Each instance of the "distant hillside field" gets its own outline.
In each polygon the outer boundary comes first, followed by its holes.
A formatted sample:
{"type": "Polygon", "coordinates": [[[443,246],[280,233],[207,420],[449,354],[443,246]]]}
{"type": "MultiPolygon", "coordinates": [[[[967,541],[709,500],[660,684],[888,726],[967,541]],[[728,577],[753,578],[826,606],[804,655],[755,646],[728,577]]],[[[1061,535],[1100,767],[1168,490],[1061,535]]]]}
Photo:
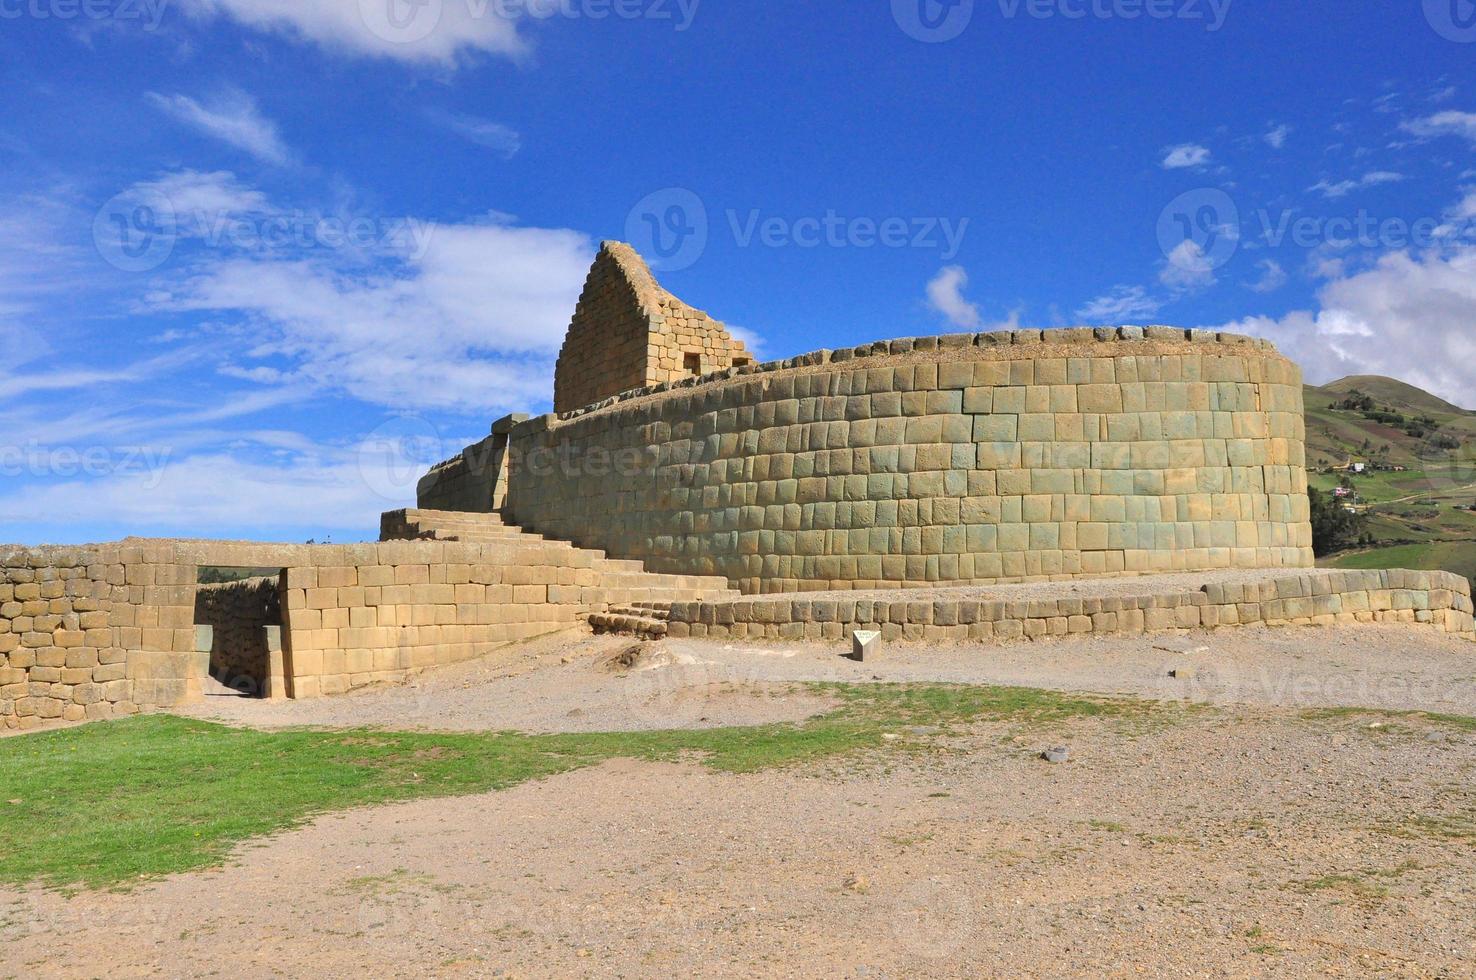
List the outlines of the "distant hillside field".
{"type": "Polygon", "coordinates": [[[1329,492],[1346,479],[1357,492],[1358,506],[1366,511],[1378,546],[1371,550],[1336,555],[1322,561],[1325,566],[1355,568],[1401,567],[1447,570],[1476,578],[1476,514],[1467,509],[1476,504],[1476,414],[1406,383],[1378,376],[1353,376],[1322,386],[1306,387],[1307,449],[1311,485],[1329,492]],[[1342,471],[1354,462],[1365,463],[1366,473],[1352,476],[1342,471]]]}

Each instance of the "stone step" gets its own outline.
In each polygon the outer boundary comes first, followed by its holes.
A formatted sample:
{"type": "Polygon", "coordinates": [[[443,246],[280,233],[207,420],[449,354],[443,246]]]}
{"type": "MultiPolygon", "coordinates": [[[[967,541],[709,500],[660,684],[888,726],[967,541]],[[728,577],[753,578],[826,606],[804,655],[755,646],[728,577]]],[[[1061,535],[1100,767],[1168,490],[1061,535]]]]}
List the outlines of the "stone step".
{"type": "Polygon", "coordinates": [[[670,615],[670,603],[642,602],[610,606],[607,615],[653,619],[665,622],[669,621],[670,615]]]}
{"type": "MultiPolygon", "coordinates": [[[[580,548],[567,541],[552,540],[504,521],[502,515],[411,509],[385,514],[383,524],[386,534],[393,537],[508,548],[504,561],[550,562],[592,572],[599,580],[587,587],[621,604],[621,616],[664,623],[672,601],[733,601],[740,596],[723,577],[649,572],[641,560],[612,558],[601,550],[580,548]]],[[[590,598],[589,605],[600,609],[601,600],[590,598]]]]}
{"type": "Polygon", "coordinates": [[[207,673],[201,679],[201,693],[203,697],[210,698],[226,697],[233,698],[244,698],[250,696],[225,684],[213,676],[207,673]]]}
{"type": "Polygon", "coordinates": [[[627,635],[648,639],[661,639],[667,635],[667,621],[652,617],[607,612],[592,614],[589,621],[594,633],[601,634],[627,635]]]}
{"type": "Polygon", "coordinates": [[[483,526],[515,526],[506,524],[500,513],[456,512],[410,509],[403,512],[406,521],[437,524],[448,523],[483,526]]]}

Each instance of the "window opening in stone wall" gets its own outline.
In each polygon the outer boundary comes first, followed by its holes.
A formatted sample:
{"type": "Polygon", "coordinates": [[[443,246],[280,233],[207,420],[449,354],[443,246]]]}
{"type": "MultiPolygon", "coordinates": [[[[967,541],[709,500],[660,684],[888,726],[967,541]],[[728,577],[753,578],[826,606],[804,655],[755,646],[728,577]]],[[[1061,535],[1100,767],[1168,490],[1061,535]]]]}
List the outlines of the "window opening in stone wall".
{"type": "Polygon", "coordinates": [[[732,366],[737,367],[744,367],[750,365],[751,361],[748,357],[735,357],[732,361],[732,366]]]}
{"type": "Polygon", "coordinates": [[[702,373],[701,366],[701,353],[687,353],[684,357],[684,368],[689,375],[697,376],[702,373]]]}
{"type": "Polygon", "coordinates": [[[202,566],[198,570],[195,611],[196,655],[199,659],[202,693],[207,697],[263,698],[267,696],[273,656],[281,658],[283,568],[237,568],[202,566]]]}

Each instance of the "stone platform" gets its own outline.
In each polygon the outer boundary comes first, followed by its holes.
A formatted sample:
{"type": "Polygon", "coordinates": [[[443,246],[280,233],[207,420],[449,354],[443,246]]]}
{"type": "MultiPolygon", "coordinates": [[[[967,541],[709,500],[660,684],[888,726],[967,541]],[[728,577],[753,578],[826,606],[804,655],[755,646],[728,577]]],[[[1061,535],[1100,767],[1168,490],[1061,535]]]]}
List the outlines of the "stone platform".
{"type": "Polygon", "coordinates": [[[939,642],[1032,640],[1080,634],[1138,634],[1251,625],[1302,626],[1381,622],[1424,624],[1476,640],[1470,582],[1447,571],[1397,571],[1279,570],[1229,571],[975,587],[796,593],[747,597],[735,600],[672,603],[668,628],[670,636],[786,640],[840,640],[854,630],[879,630],[887,641],[939,642]]]}

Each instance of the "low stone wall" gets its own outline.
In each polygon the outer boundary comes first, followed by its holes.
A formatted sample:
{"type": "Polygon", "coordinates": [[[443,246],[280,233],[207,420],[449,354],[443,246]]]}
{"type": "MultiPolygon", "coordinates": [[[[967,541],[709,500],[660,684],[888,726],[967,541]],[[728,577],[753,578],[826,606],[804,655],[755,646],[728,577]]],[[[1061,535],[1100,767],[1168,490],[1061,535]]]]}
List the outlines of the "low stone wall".
{"type": "Polygon", "coordinates": [[[135,713],[131,682],[127,680],[126,652],[115,643],[109,611],[112,591],[121,582],[121,574],[103,566],[95,553],[79,549],[0,547],[0,723],[9,728],[31,728],[50,720],[74,721],[135,713]]]}
{"type": "Polygon", "coordinates": [[[203,659],[196,651],[196,620],[215,627],[217,648],[225,657],[212,665],[216,674],[253,675],[266,657],[268,696],[311,697],[402,678],[425,667],[482,656],[500,644],[575,626],[587,615],[616,603],[717,594],[722,582],[648,575],[634,562],[615,562],[564,543],[518,536],[496,543],[413,541],[337,546],[134,539],[77,549],[0,548],[0,720],[6,727],[33,727],[47,720],[95,718],[187,703],[202,695],[203,659]],[[279,654],[265,648],[265,627],[275,620],[275,580],[199,587],[201,567],[282,568],[286,575],[279,654]]]}
{"type": "Polygon", "coordinates": [[[279,577],[258,577],[234,582],[199,586],[196,597],[195,625],[212,627],[212,647],[210,651],[209,669],[212,676],[226,686],[250,695],[261,695],[267,691],[270,672],[270,651],[268,645],[267,626],[283,626],[279,577]]]}
{"type": "Polygon", "coordinates": [[[454,457],[436,466],[417,483],[417,499],[421,508],[456,512],[488,513],[501,510],[505,504],[507,489],[509,432],[517,425],[529,420],[526,414],[514,414],[499,420],[492,426],[492,435],[454,457]]]}
{"type": "Polygon", "coordinates": [[[1000,582],[1230,568],[1301,568],[1313,565],[1300,371],[1262,340],[1204,331],[1128,327],[974,334],[905,339],[810,355],[632,391],[562,416],[545,416],[512,428],[507,514],[526,529],[645,563],[654,571],[723,576],[747,594],[1000,582]]]}
{"type": "Polygon", "coordinates": [[[1447,572],[1310,570],[1296,575],[1275,572],[1207,574],[1201,584],[1187,583],[1184,576],[1097,582],[1073,595],[1058,587],[1016,586],[930,590],[912,597],[894,592],[811,593],[802,595],[746,598],[730,602],[673,604],[669,626],[669,636],[779,640],[841,640],[855,630],[880,630],[884,640],[923,642],[1009,641],[1092,634],[1133,635],[1173,630],[1211,629],[1244,625],[1297,626],[1378,623],[1424,624],[1476,639],[1470,581],[1447,572]]]}

